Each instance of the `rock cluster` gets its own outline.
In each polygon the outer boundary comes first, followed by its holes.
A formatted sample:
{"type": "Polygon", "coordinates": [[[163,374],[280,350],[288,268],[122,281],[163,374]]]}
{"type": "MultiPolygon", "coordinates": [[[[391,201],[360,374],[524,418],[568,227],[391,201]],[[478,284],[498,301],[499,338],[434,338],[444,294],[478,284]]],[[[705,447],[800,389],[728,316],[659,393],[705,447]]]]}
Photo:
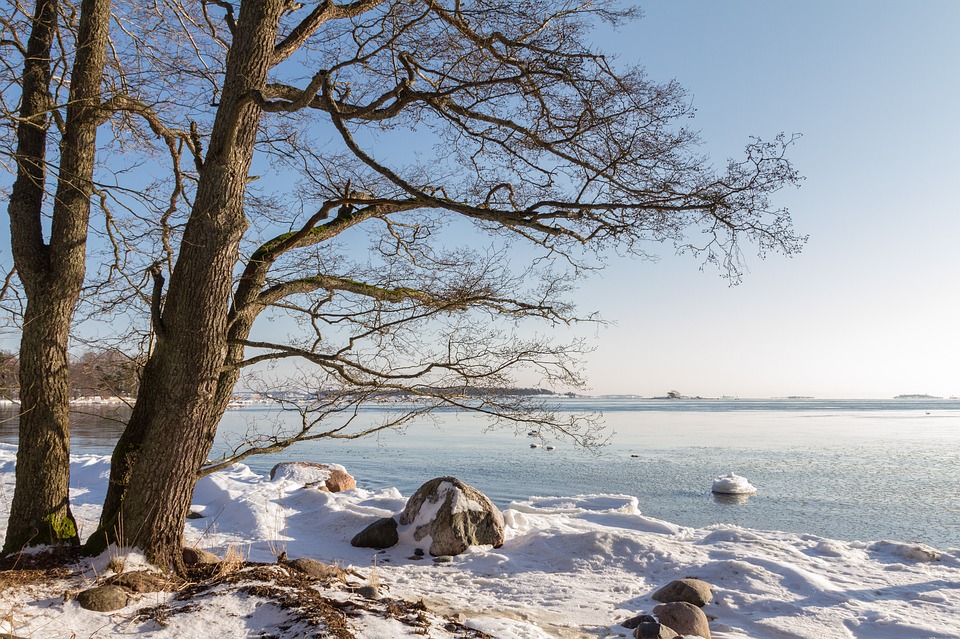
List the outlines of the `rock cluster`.
{"type": "Polygon", "coordinates": [[[498,548],[504,543],[504,523],[502,515],[495,505],[480,491],[454,477],[439,477],[426,482],[411,497],[398,517],[384,518],[373,522],[351,540],[351,544],[358,547],[387,548],[398,543],[400,536],[398,529],[402,527],[412,531],[414,540],[429,545],[428,552],[435,557],[446,557],[460,554],[471,546],[489,545],[498,548]]]}
{"type": "Polygon", "coordinates": [[[637,639],[672,639],[676,637],[701,637],[705,639],[711,639],[708,617],[701,608],[711,602],[713,586],[699,579],[687,578],[674,581],[661,588],[651,595],[652,599],[661,603],[652,609],[655,616],[641,615],[622,623],[624,627],[634,630],[633,637],[637,639]]]}

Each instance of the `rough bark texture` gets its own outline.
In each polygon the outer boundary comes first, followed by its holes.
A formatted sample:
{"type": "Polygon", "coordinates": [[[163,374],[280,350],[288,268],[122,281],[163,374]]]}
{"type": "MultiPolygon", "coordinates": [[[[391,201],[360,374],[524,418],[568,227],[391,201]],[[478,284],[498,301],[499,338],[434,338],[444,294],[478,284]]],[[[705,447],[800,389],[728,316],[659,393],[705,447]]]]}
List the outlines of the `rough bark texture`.
{"type": "Polygon", "coordinates": [[[76,526],[69,509],[69,402],[67,362],[70,326],[85,274],[85,251],[100,104],[101,83],[110,17],[110,0],[83,0],[77,36],[77,50],[72,73],[56,192],[53,204],[49,245],[43,241],[41,219],[44,203],[44,170],[51,49],[56,28],[57,0],[38,1],[25,66],[21,124],[18,128],[18,176],[11,195],[9,207],[13,256],[27,299],[20,353],[21,407],[15,490],[3,552],[9,554],[27,545],[78,542],[76,526]]]}
{"type": "Polygon", "coordinates": [[[124,436],[115,454],[111,480],[97,544],[113,539],[142,548],[153,563],[166,568],[182,569],[182,532],[199,469],[209,453],[220,417],[224,413],[230,390],[217,392],[227,353],[228,318],[234,270],[239,257],[239,242],[247,223],[243,211],[243,201],[261,110],[249,96],[263,87],[272,59],[283,2],[276,0],[243,3],[227,62],[224,88],[211,136],[210,148],[201,170],[196,201],[184,234],[180,253],[170,281],[156,348],[144,372],[137,403],[124,436]]]}

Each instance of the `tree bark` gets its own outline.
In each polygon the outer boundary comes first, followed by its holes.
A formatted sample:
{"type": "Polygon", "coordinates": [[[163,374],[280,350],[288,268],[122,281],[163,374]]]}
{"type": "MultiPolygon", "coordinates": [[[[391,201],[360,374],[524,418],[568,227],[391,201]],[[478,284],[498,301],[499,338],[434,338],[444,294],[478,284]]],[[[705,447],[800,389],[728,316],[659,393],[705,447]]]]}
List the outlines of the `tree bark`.
{"type": "Polygon", "coordinates": [[[196,200],[186,228],[157,331],[157,346],[146,367],[137,401],[127,428],[114,455],[111,479],[99,531],[89,547],[93,551],[109,540],[142,548],[150,561],[163,568],[182,569],[182,530],[199,470],[211,448],[230,393],[218,391],[227,353],[228,320],[234,270],[239,259],[239,241],[247,225],[243,209],[245,189],[262,111],[251,96],[263,88],[271,63],[284,1],[262,0],[243,2],[227,61],[224,87],[211,135],[209,150],[201,169],[196,200]]]}
{"type": "Polygon", "coordinates": [[[15,489],[3,551],[5,555],[28,545],[65,543],[78,544],[77,528],[69,507],[69,384],[67,365],[70,327],[85,275],[85,255],[103,71],[110,18],[110,0],[83,0],[77,36],[77,44],[61,149],[56,193],[54,197],[49,245],[44,242],[41,221],[44,207],[45,173],[51,59],[58,11],[58,0],[39,0],[37,4],[25,63],[21,119],[18,129],[18,174],[9,201],[12,253],[27,299],[20,353],[21,403],[15,489]]]}

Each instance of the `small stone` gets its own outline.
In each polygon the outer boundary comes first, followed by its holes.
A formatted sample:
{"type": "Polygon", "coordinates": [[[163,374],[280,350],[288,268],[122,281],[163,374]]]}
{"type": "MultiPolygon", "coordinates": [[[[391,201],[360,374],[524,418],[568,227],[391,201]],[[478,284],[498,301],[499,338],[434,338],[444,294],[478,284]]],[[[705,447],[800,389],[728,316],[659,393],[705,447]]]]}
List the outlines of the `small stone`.
{"type": "Polygon", "coordinates": [[[419,561],[424,559],[425,558],[421,555],[413,555],[408,557],[409,560],[415,561],[419,561]]]}
{"type": "Polygon", "coordinates": [[[355,547],[363,547],[379,549],[388,548],[393,546],[399,542],[399,536],[397,532],[398,524],[392,517],[388,518],[382,518],[372,523],[352,538],[351,545],[355,547]]]}
{"type": "Polygon", "coordinates": [[[434,557],[433,562],[436,563],[449,563],[453,562],[453,557],[448,555],[444,555],[440,556],[434,557]]]}
{"type": "Polygon", "coordinates": [[[365,585],[357,588],[355,592],[368,599],[376,600],[380,598],[379,590],[376,586],[370,585],[365,585]]]}
{"type": "Polygon", "coordinates": [[[667,626],[676,632],[685,635],[697,635],[706,639],[711,639],[708,620],[705,614],[699,607],[687,602],[671,602],[661,604],[655,607],[653,611],[659,618],[660,623],[667,626]]]}
{"type": "Polygon", "coordinates": [[[145,593],[171,591],[175,589],[174,585],[164,576],[155,572],[145,571],[137,571],[133,572],[125,572],[114,576],[107,580],[107,584],[121,587],[135,593],[145,593]]]}
{"type": "Polygon", "coordinates": [[[667,626],[656,622],[646,622],[640,624],[635,630],[633,636],[637,639],[673,639],[678,637],[677,633],[667,626]]]}
{"type": "Polygon", "coordinates": [[[128,597],[128,593],[124,588],[114,585],[106,585],[95,587],[78,593],[77,600],[82,608],[98,612],[111,612],[123,608],[127,605],[128,597]]]}
{"type": "Polygon", "coordinates": [[[425,555],[425,551],[421,548],[417,548],[414,550],[414,554],[419,557],[423,557],[425,555]]]}
{"type": "Polygon", "coordinates": [[[642,614],[629,619],[628,619],[621,623],[622,626],[628,629],[633,629],[644,623],[655,623],[658,621],[652,615],[642,614]]]}
{"type": "Polygon", "coordinates": [[[215,564],[220,562],[220,558],[211,552],[196,548],[188,547],[183,547],[183,560],[185,565],[190,566],[204,564],[215,564]]]}
{"type": "Polygon", "coordinates": [[[284,563],[290,567],[297,571],[315,579],[332,579],[343,580],[344,576],[343,571],[335,566],[309,558],[298,558],[284,563]]]}
{"type": "Polygon", "coordinates": [[[186,518],[189,519],[197,519],[204,518],[204,515],[201,514],[195,511],[191,511],[187,514],[186,518]]]}
{"type": "Polygon", "coordinates": [[[704,606],[712,601],[712,585],[702,580],[691,578],[686,578],[671,582],[657,591],[651,596],[654,600],[664,603],[683,601],[700,607],[704,606]]]}

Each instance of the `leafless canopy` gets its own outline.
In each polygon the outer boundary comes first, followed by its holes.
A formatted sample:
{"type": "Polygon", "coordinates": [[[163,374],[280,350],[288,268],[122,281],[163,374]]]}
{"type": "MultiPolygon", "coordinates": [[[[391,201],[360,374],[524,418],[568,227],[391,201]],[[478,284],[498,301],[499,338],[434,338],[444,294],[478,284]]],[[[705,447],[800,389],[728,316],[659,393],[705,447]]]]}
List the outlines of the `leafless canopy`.
{"type": "MultiPolygon", "coordinates": [[[[247,227],[230,310],[229,347],[219,392],[230,393],[242,369],[257,369],[260,383],[268,384],[270,362],[299,360],[314,417],[304,416],[304,431],[266,437],[262,449],[313,436],[355,436],[439,406],[460,406],[518,423],[543,422],[589,444],[592,424],[563,418],[538,405],[492,392],[521,379],[548,387],[575,389],[585,385],[578,364],[585,346],[553,337],[569,323],[585,319],[568,303],[571,286],[609,250],[649,256],[657,243],[696,255],[736,281],[741,271],[740,245],[791,255],[803,246],[786,211],[773,207],[770,196],[799,179],[785,154],[793,138],[749,142],[744,157],[717,168],[701,152],[697,135],[686,126],[692,111],[681,85],[652,81],[641,68],[626,67],[590,47],[588,33],[599,22],[618,24],[637,17],[607,1],[537,0],[322,0],[286,5],[267,83],[242,98],[264,111],[246,201],[247,227]],[[395,393],[420,402],[375,427],[353,428],[358,405],[395,393]]],[[[252,0],[116,2],[103,114],[115,134],[105,144],[97,190],[103,246],[87,289],[97,309],[128,313],[163,334],[163,275],[174,268],[179,240],[211,142],[212,122],[224,90],[226,61],[252,0]]],[[[5,122],[13,118],[23,14],[9,1],[3,24],[5,122]]],[[[217,141],[217,153],[229,152],[231,140],[217,141]]],[[[54,121],[63,104],[52,95],[54,121]]]]}

